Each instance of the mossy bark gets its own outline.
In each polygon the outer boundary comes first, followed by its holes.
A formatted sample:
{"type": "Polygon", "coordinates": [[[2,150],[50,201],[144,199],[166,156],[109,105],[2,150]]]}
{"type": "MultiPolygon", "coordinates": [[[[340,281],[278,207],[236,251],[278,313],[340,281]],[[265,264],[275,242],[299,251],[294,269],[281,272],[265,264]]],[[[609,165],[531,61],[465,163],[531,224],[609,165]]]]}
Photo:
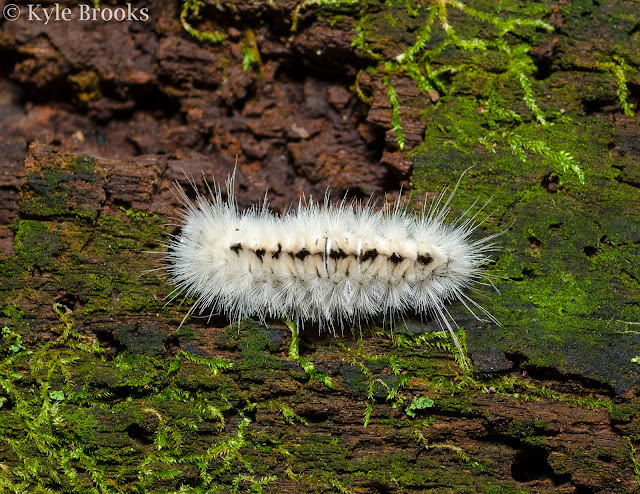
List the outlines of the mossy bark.
{"type": "MultiPolygon", "coordinates": [[[[447,63],[459,67],[439,90],[424,93],[400,67],[382,66],[410,46],[425,16],[408,11],[406,3],[328,6],[300,10],[294,46],[268,36],[262,57],[265,68],[275,59],[284,67],[302,53],[306,66],[345,67],[342,76],[355,82],[358,69],[377,64],[379,68],[357,75],[358,87],[371,106],[356,132],[364,143],[385,142],[366,156],[379,159],[372,176],[402,179],[411,169],[412,195],[417,203],[465,175],[451,204],[454,217],[487,202],[478,235],[498,234],[492,269],[499,295],[488,287],[475,297],[501,324],[477,322],[460,303],[451,307],[474,370],[463,371],[448,337],[412,321],[391,330],[373,327],[335,337],[308,329],[300,334],[297,352],[291,352],[291,333],[285,324],[272,320],[267,326],[249,319],[231,327],[219,318],[182,320],[187,306],[164,300],[171,289],[153,251],[163,251],[175,209],[162,188],[181,166],[196,168],[201,161],[157,154],[112,160],[33,143],[26,155],[11,254],[0,258],[0,300],[2,335],[0,342],[0,483],[6,491],[109,492],[425,492],[639,492],[638,431],[640,330],[640,210],[640,126],[636,117],[622,115],[619,81],[608,61],[626,68],[628,103],[638,102],[638,14],[631,1],[601,5],[583,2],[554,6],[502,2],[502,12],[479,0],[472,7],[498,17],[541,16],[556,30],[531,29],[523,34],[534,67],[526,74],[548,123],[541,125],[516,78],[491,79],[514,61],[503,54],[443,51],[447,63]],[[366,46],[379,60],[350,45],[357,24],[367,36],[366,46]],[[559,152],[566,152],[585,174],[584,184],[571,168],[562,169],[559,152]],[[496,100],[519,116],[495,120],[496,100]],[[398,108],[389,102],[389,83],[396,89],[398,108]],[[404,133],[404,150],[397,145],[398,129],[404,133]]],[[[163,39],[160,78],[127,77],[117,83],[140,90],[145,85],[182,104],[189,126],[210,133],[220,115],[201,102],[223,99],[225,76],[241,82],[248,95],[258,77],[213,64],[230,45],[238,47],[248,38],[233,33],[227,47],[213,47],[176,32],[174,60],[163,39]]],[[[268,129],[260,119],[245,155],[271,160],[280,139],[295,144],[287,148],[295,162],[324,125],[317,115],[293,131],[272,114],[268,129]]],[[[72,81],[78,86],[77,106],[113,116],[119,106],[98,90],[107,76],[99,69],[72,81]]],[[[265,20],[283,14],[262,1],[243,3],[236,7],[266,33],[265,20]]],[[[484,28],[454,10],[449,20],[462,38],[482,37],[484,28]]],[[[336,159],[315,176],[306,157],[295,163],[306,177],[330,176],[340,155],[326,153],[336,159]]],[[[355,105],[332,85],[327,101],[342,111],[355,105]]],[[[259,93],[245,108],[244,118],[261,116],[259,93]]],[[[51,76],[67,69],[52,56],[47,61],[51,76]]],[[[205,17],[199,29],[224,29],[205,17]]],[[[306,81],[307,95],[327,88],[306,81]]],[[[142,135],[130,136],[140,147],[151,146],[142,135]]],[[[26,58],[16,77],[31,67],[26,58]]],[[[269,83],[276,70],[261,74],[269,83]]],[[[292,18],[295,4],[283,7],[292,18]]]]}

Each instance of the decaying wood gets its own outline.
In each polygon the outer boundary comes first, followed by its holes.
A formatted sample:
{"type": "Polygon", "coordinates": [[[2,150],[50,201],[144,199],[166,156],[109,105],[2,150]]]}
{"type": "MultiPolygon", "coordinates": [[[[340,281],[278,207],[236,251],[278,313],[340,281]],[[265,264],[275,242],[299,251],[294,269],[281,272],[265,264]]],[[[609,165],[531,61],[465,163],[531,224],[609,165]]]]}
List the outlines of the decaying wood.
{"type": "MultiPolygon", "coordinates": [[[[406,147],[398,150],[387,91],[381,79],[361,70],[374,63],[351,45],[359,10],[317,14],[301,8],[297,32],[290,32],[296,2],[284,2],[275,10],[264,2],[207,2],[199,29],[223,29],[227,40],[216,47],[189,36],[181,26],[179,6],[149,0],[151,20],[145,24],[69,23],[3,22],[0,37],[0,275],[1,346],[0,473],[5,481],[18,486],[29,457],[41,462],[24,484],[66,492],[92,488],[168,492],[196,487],[281,492],[638,492],[638,374],[631,359],[640,353],[638,333],[638,274],[640,153],[638,118],[620,114],[614,78],[595,69],[594,42],[602,53],[625,52],[631,103],[639,101],[637,11],[619,19],[628,29],[613,33],[608,12],[628,12],[634,2],[615,2],[608,6],[552,6],[547,20],[557,31],[543,34],[530,52],[541,73],[537,84],[549,92],[549,107],[556,105],[574,120],[556,124],[562,135],[585,135],[580,144],[566,143],[587,171],[586,186],[571,186],[537,163],[522,164],[501,148],[495,156],[479,144],[472,153],[435,135],[454,118],[437,104],[440,94],[424,95],[404,73],[390,77],[398,95],[406,147]],[[335,338],[310,328],[301,334],[298,355],[291,351],[291,333],[281,321],[249,322],[229,327],[222,318],[192,319],[177,329],[187,309],[176,300],[165,305],[168,286],[155,256],[171,233],[178,204],[170,189],[172,182],[204,184],[201,173],[223,179],[236,165],[239,205],[244,208],[261,200],[266,189],[274,209],[283,210],[303,194],[321,198],[329,186],[335,196],[377,197],[443,176],[452,185],[464,168],[476,163],[471,188],[496,197],[504,238],[496,257],[506,279],[497,281],[503,296],[486,294],[488,308],[504,323],[500,328],[462,317],[475,374],[462,372],[447,345],[418,323],[394,330],[372,328],[335,338]],[[260,70],[242,70],[243,47],[253,39],[260,46],[260,70]],[[588,33],[577,27],[582,16],[591,19],[588,33]],[[356,78],[367,104],[350,89],[356,78]],[[60,468],[63,459],[77,478],[60,468]]],[[[405,24],[397,24],[380,43],[406,49],[405,24]]]]}

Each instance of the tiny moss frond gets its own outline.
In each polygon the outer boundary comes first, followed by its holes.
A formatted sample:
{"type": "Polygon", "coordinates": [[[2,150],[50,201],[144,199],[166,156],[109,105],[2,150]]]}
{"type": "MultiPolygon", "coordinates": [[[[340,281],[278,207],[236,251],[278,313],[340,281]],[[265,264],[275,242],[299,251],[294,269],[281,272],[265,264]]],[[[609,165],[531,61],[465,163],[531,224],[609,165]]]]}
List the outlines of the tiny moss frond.
{"type": "Polygon", "coordinates": [[[359,84],[361,76],[363,72],[362,70],[359,70],[355,80],[353,88],[355,91],[360,100],[369,105],[373,104],[373,98],[364,94],[361,89],[359,84]]]}
{"type": "Polygon", "coordinates": [[[417,33],[415,42],[411,47],[401,54],[396,57],[396,61],[400,63],[413,61],[414,57],[425,50],[427,43],[431,40],[432,30],[435,20],[437,10],[433,9],[429,12],[429,16],[424,26],[417,33]]]}
{"type": "Polygon", "coordinates": [[[260,493],[264,492],[262,487],[274,482],[278,478],[274,475],[266,476],[257,479],[254,475],[240,474],[233,480],[231,492],[233,493],[242,492],[253,492],[260,493]]]}
{"type": "Polygon", "coordinates": [[[328,483],[340,494],[355,494],[355,492],[342,485],[342,483],[337,480],[333,478],[329,478],[331,479],[328,479],[328,483]]]}
{"type": "Polygon", "coordinates": [[[572,170],[577,176],[581,184],[585,184],[585,177],[584,173],[577,163],[575,159],[567,150],[561,150],[549,155],[552,160],[559,165],[560,168],[564,171],[572,170]]]}
{"type": "Polygon", "coordinates": [[[422,347],[435,349],[439,351],[452,354],[456,362],[464,369],[470,368],[470,362],[467,356],[466,341],[466,333],[463,328],[459,328],[455,333],[463,351],[462,356],[458,351],[449,331],[436,331],[414,334],[399,333],[395,334],[393,340],[394,346],[401,348],[418,348],[422,347]]]}
{"type": "Polygon", "coordinates": [[[308,376],[310,381],[316,380],[320,382],[330,389],[333,389],[333,383],[330,376],[317,371],[312,361],[299,355],[299,339],[296,322],[286,320],[285,323],[291,332],[292,338],[288,354],[289,358],[297,362],[302,368],[308,376]]]}
{"type": "Polygon", "coordinates": [[[253,30],[247,29],[245,33],[245,37],[242,46],[242,50],[243,56],[242,61],[243,69],[245,72],[249,70],[252,65],[258,67],[262,64],[259,48],[253,30]]]}
{"type": "Polygon", "coordinates": [[[464,462],[483,471],[486,468],[480,462],[473,460],[469,454],[461,447],[448,443],[429,443],[419,430],[415,427],[414,432],[414,437],[419,445],[421,447],[426,450],[433,449],[443,449],[455,452],[460,459],[464,462]]]}
{"type": "Polygon", "coordinates": [[[0,356],[4,353],[17,353],[24,349],[22,342],[22,337],[18,334],[14,332],[8,327],[4,326],[1,331],[2,341],[0,348],[0,356]]]}
{"type": "Polygon", "coordinates": [[[566,150],[553,151],[546,142],[536,139],[528,139],[516,133],[509,132],[505,134],[506,140],[513,154],[523,162],[527,161],[527,152],[537,154],[546,157],[554,169],[560,169],[564,172],[571,171],[576,175],[581,184],[585,184],[585,176],[583,171],[579,166],[574,157],[566,150]]]}
{"type": "Polygon", "coordinates": [[[524,72],[517,72],[517,78],[520,85],[524,93],[523,99],[528,108],[529,108],[535,117],[537,122],[542,125],[547,125],[546,119],[542,111],[539,107],[534,96],[529,79],[524,72]]]}
{"type": "Polygon", "coordinates": [[[97,355],[103,354],[104,350],[95,339],[90,338],[86,335],[81,334],[74,330],[74,323],[73,312],[63,304],[57,303],[53,303],[53,310],[59,317],[61,325],[56,328],[52,328],[52,331],[61,335],[53,344],[57,346],[66,346],[73,349],[77,349],[87,353],[93,353],[97,355]]]}
{"type": "Polygon", "coordinates": [[[392,356],[375,354],[373,355],[364,355],[362,348],[362,340],[359,339],[356,349],[350,348],[343,343],[338,341],[337,344],[345,354],[344,362],[360,370],[364,378],[367,403],[365,409],[363,420],[363,424],[365,427],[369,424],[376,400],[376,396],[381,397],[380,391],[386,392],[385,401],[390,402],[391,406],[395,408],[400,406],[404,401],[404,397],[400,394],[400,390],[405,386],[411,377],[411,375],[403,372],[398,361],[392,356]],[[381,362],[386,363],[393,373],[393,378],[391,382],[388,382],[390,374],[377,374],[372,371],[370,366],[381,362]]]}
{"type": "Polygon", "coordinates": [[[284,403],[280,403],[280,411],[284,418],[287,423],[290,424],[297,422],[304,425],[308,425],[308,421],[307,419],[296,414],[293,411],[287,404],[283,402],[284,403]]]}
{"type": "Polygon", "coordinates": [[[203,365],[209,368],[214,376],[218,374],[221,371],[228,370],[233,367],[233,363],[223,359],[219,358],[210,358],[180,350],[178,354],[179,355],[190,361],[200,365],[203,365]]]}
{"type": "Polygon", "coordinates": [[[629,454],[633,467],[634,475],[636,483],[640,486],[640,463],[637,458],[637,454],[635,446],[629,436],[625,436],[625,439],[630,449],[629,454]]]}
{"type": "Polygon", "coordinates": [[[497,392],[505,395],[528,400],[539,401],[542,397],[550,400],[574,404],[589,409],[596,410],[602,407],[611,411],[615,404],[609,400],[592,397],[577,397],[558,392],[547,386],[540,386],[513,376],[503,376],[497,379],[493,379],[485,383],[482,387],[483,392],[488,392],[486,386],[489,385],[493,386],[497,392]]]}
{"type": "Polygon", "coordinates": [[[180,20],[182,25],[186,32],[195,38],[213,44],[219,44],[225,40],[225,36],[220,33],[208,31],[199,31],[192,26],[189,21],[191,19],[200,19],[200,8],[206,3],[202,0],[184,0],[181,7],[180,20]]]}
{"type": "Polygon", "coordinates": [[[604,62],[599,64],[599,66],[611,72],[617,84],[617,94],[621,108],[626,115],[631,117],[635,116],[633,105],[628,100],[629,93],[627,83],[626,72],[629,68],[623,58],[618,58],[617,62],[604,62]]]}
{"type": "Polygon", "coordinates": [[[396,137],[396,141],[399,149],[403,151],[405,144],[404,136],[401,122],[400,113],[400,109],[395,88],[391,82],[389,76],[384,76],[384,83],[387,88],[390,106],[391,106],[392,118],[391,125],[396,137]]]}
{"type": "Polygon", "coordinates": [[[368,19],[367,16],[362,16],[357,22],[355,28],[356,34],[351,44],[352,47],[357,48],[365,55],[372,60],[382,60],[382,56],[372,50],[367,42],[364,30],[364,26],[368,19]]]}
{"type": "Polygon", "coordinates": [[[397,333],[394,337],[394,346],[401,348],[412,348],[423,347],[436,349],[445,352],[453,352],[454,350],[450,336],[446,331],[432,331],[434,332],[418,333],[417,334],[397,333]]]}

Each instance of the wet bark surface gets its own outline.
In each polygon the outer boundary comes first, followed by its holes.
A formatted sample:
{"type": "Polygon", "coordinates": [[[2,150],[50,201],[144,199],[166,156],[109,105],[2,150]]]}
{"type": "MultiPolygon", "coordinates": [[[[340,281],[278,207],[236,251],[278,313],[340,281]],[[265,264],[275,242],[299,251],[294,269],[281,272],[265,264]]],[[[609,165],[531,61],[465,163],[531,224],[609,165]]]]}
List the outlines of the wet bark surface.
{"type": "MultiPolygon", "coordinates": [[[[199,18],[188,18],[198,31],[224,34],[218,45],[186,33],[179,3],[139,2],[150,14],[145,22],[40,22],[25,15],[14,21],[0,20],[0,318],[3,327],[0,349],[0,454],[2,487],[19,493],[47,487],[59,492],[231,491],[304,492],[639,492],[638,417],[640,286],[640,155],[638,118],[621,109],[619,67],[624,68],[628,104],[637,105],[640,94],[637,3],[562,2],[537,9],[554,31],[538,29],[524,36],[534,68],[531,85],[552,126],[518,126],[526,159],[517,158],[518,141],[503,142],[493,126],[491,100],[475,71],[451,72],[448,90],[419,88],[406,68],[387,75],[382,60],[393,60],[413,43],[424,17],[379,2],[328,7],[255,1],[202,3],[199,18]],[[178,329],[191,301],[164,303],[171,289],[152,251],[162,251],[179,207],[170,184],[224,180],[235,167],[238,204],[242,209],[267,199],[280,212],[302,197],[341,197],[395,199],[402,188],[416,193],[416,207],[471,166],[452,204],[455,216],[493,196],[481,234],[501,233],[492,269],[500,295],[483,288],[476,298],[502,325],[476,321],[460,303],[451,307],[474,370],[460,368],[452,342],[431,322],[411,322],[398,328],[364,327],[335,338],[310,327],[301,332],[297,348],[288,328],[279,320],[231,325],[221,317],[189,319],[178,329]],[[585,184],[548,157],[557,149],[570,153],[586,174],[585,184]],[[381,60],[352,45],[359,28],[381,60]],[[535,154],[536,139],[543,139],[551,151],[535,154]],[[400,146],[395,117],[401,122],[404,146],[400,146]],[[399,102],[394,109],[389,86],[399,102]]],[[[498,85],[507,107],[523,115],[529,110],[519,85],[505,77],[498,85]]],[[[518,16],[523,6],[507,4],[498,14],[482,1],[472,7],[500,16],[518,16]]],[[[460,68],[474,55],[451,50],[444,55],[460,68]]],[[[478,59],[498,71],[503,61],[478,59]]]]}

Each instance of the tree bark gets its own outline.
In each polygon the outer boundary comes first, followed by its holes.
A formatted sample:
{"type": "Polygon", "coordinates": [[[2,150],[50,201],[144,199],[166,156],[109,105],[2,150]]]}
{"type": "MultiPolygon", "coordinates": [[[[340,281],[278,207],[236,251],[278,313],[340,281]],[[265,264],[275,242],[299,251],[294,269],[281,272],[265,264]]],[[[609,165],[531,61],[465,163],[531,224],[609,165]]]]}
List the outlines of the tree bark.
{"type": "Polygon", "coordinates": [[[0,483],[9,493],[49,488],[57,492],[550,492],[640,492],[638,454],[640,322],[640,124],[633,114],[640,97],[637,2],[532,4],[469,2],[469,8],[443,2],[447,17],[430,2],[239,2],[188,2],[200,12],[158,1],[139,2],[149,20],[42,22],[23,14],[15,22],[3,21],[0,33],[0,313],[0,483]],[[235,168],[239,207],[257,204],[266,192],[274,210],[283,211],[303,195],[364,198],[396,199],[403,187],[416,207],[461,180],[451,204],[451,220],[478,212],[478,238],[496,233],[495,264],[488,267],[499,293],[486,286],[473,296],[500,324],[476,320],[460,302],[449,307],[473,368],[465,372],[449,337],[431,321],[348,329],[336,337],[307,327],[296,342],[284,322],[246,320],[234,326],[221,317],[183,319],[192,300],[174,300],[160,261],[169,234],[174,234],[179,203],[170,190],[172,181],[204,187],[202,173],[221,182],[235,168]],[[422,49],[417,43],[430,21],[434,26],[422,49]],[[209,43],[203,32],[223,34],[220,44],[209,43]]]}

